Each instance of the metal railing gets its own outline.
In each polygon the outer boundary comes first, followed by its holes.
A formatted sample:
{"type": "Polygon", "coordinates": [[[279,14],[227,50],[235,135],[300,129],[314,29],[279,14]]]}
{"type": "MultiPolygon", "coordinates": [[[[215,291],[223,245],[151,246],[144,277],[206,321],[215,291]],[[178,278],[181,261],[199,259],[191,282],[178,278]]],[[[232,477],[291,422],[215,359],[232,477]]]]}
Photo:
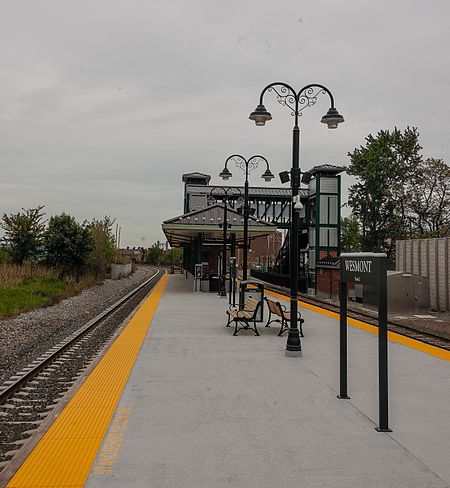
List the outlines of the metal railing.
{"type": "MultiPolygon", "coordinates": [[[[250,273],[252,277],[275,285],[283,287],[290,288],[290,275],[271,272],[265,272],[252,269],[250,273]]],[[[307,293],[307,281],[306,277],[299,277],[298,282],[298,288],[300,293],[307,293]]]]}

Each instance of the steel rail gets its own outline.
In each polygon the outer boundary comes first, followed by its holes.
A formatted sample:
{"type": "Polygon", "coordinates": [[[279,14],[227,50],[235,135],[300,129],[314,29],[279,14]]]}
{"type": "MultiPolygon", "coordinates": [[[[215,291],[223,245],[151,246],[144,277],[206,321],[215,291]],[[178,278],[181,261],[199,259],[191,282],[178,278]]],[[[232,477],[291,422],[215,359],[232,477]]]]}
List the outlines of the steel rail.
{"type": "MultiPolygon", "coordinates": [[[[413,339],[429,344],[426,340],[426,338],[431,338],[436,339],[445,343],[447,347],[439,346],[435,346],[450,350],[450,340],[432,333],[419,330],[415,328],[392,321],[388,321],[388,330],[413,339]],[[421,339],[420,337],[414,337],[393,328],[400,328],[412,333],[412,334],[423,335],[425,339],[421,339]]],[[[352,309],[348,309],[348,317],[358,320],[358,316],[363,318],[369,325],[378,326],[377,316],[372,315],[352,309]]],[[[303,295],[299,295],[304,302],[319,306],[327,310],[339,313],[339,306],[325,302],[319,299],[312,299],[303,295]]]]}
{"type": "MultiPolygon", "coordinates": [[[[388,330],[398,334],[418,341],[430,345],[446,350],[450,350],[450,340],[444,337],[429,332],[425,332],[409,326],[390,321],[388,321],[388,330]],[[397,329],[402,329],[409,332],[403,332],[397,329]],[[438,341],[442,344],[437,344],[433,341],[438,341]]],[[[298,295],[298,300],[332,312],[339,313],[339,306],[327,302],[315,297],[314,298],[300,293],[298,295]]],[[[369,314],[352,309],[348,309],[348,317],[358,320],[362,317],[367,324],[377,327],[378,326],[377,317],[369,314]]],[[[264,282],[266,289],[286,295],[288,290],[282,287],[264,282]]]]}
{"type": "Polygon", "coordinates": [[[44,353],[45,357],[4,389],[0,391],[0,403],[3,403],[19,389],[24,384],[30,380],[34,376],[56,359],[66,350],[107,317],[118,309],[141,290],[152,282],[158,275],[162,273],[162,269],[158,269],[157,272],[119,300],[89,321],[80,329],[76,331],[49,351],[48,353],[44,353]]]}

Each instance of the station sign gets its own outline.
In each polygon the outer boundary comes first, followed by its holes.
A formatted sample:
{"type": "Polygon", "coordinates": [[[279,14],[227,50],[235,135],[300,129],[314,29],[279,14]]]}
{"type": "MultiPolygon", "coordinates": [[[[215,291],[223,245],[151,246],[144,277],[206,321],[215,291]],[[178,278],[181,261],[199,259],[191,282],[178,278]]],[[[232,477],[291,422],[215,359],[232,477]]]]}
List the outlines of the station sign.
{"type": "Polygon", "coordinates": [[[343,399],[349,399],[347,388],[347,359],[348,351],[347,328],[347,317],[348,283],[370,284],[377,291],[378,305],[378,368],[379,390],[379,424],[375,429],[380,432],[393,432],[389,427],[388,414],[389,403],[388,398],[388,351],[387,328],[387,255],[383,253],[364,253],[343,253],[339,256],[341,261],[339,295],[340,309],[339,354],[340,386],[338,398],[343,399]]]}
{"type": "Polygon", "coordinates": [[[379,259],[386,258],[386,254],[382,253],[343,253],[340,255],[341,261],[341,281],[349,283],[376,285],[378,283],[379,275],[379,259]]]}

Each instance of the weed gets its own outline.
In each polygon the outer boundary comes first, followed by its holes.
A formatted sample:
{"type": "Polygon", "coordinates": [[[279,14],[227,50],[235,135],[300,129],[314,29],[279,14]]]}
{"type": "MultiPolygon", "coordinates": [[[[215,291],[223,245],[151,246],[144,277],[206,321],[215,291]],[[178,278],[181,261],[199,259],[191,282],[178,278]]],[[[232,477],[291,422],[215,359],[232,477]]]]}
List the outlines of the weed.
{"type": "Polygon", "coordinates": [[[2,264],[0,267],[0,319],[11,316],[36,308],[54,304],[64,299],[79,293],[84,289],[100,282],[94,275],[87,275],[82,277],[78,280],[72,277],[67,277],[61,278],[57,270],[39,266],[21,265],[23,266],[2,264]]]}

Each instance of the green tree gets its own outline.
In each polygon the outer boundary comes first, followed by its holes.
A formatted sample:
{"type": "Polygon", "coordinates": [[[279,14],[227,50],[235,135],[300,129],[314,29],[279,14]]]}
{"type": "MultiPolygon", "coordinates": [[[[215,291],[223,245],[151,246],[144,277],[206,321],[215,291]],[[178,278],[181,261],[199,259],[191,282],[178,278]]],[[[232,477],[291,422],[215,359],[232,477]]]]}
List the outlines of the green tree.
{"type": "Polygon", "coordinates": [[[352,216],[341,218],[341,247],[343,252],[359,252],[361,249],[361,232],[360,232],[358,220],[355,216],[351,215],[352,216]]]}
{"type": "Polygon", "coordinates": [[[413,179],[408,182],[407,187],[407,192],[409,196],[410,219],[411,225],[411,233],[416,237],[439,237],[447,234],[450,227],[450,167],[440,159],[428,158],[419,165],[416,173],[413,179]]]}
{"type": "Polygon", "coordinates": [[[39,206],[35,208],[22,209],[22,211],[15,214],[3,214],[2,220],[0,226],[4,229],[5,233],[3,240],[10,253],[11,261],[16,264],[22,265],[25,260],[35,260],[42,250],[41,247],[45,226],[43,219],[44,214],[42,211],[45,206],[39,206]]]}
{"type": "Polygon", "coordinates": [[[9,253],[6,247],[0,246],[0,264],[5,263],[7,263],[9,260],[9,253]]]}
{"type": "Polygon", "coordinates": [[[179,266],[181,262],[182,264],[183,254],[183,249],[181,248],[172,248],[172,250],[169,249],[168,254],[169,252],[169,264],[170,262],[170,253],[172,253],[172,262],[174,266],[179,266]]]}
{"type": "Polygon", "coordinates": [[[86,224],[89,230],[92,243],[92,249],[89,258],[89,265],[97,276],[104,277],[108,271],[116,255],[115,239],[112,228],[115,221],[108,216],[105,216],[102,220],[94,219],[86,224]]]}
{"type": "Polygon", "coordinates": [[[349,153],[351,163],[348,169],[348,174],[356,176],[357,182],[349,189],[349,204],[361,227],[361,246],[363,251],[386,251],[390,257],[395,249],[395,241],[409,236],[408,196],[405,183],[415,176],[422,159],[418,151],[422,149],[418,141],[418,129],[407,127],[404,132],[396,128],[392,131],[382,130],[375,137],[370,134],[366,137],[366,144],[349,153]]]}
{"type": "Polygon", "coordinates": [[[152,264],[157,265],[161,264],[165,261],[165,257],[164,252],[159,246],[155,244],[147,250],[146,257],[146,261],[148,264],[152,264]]]}
{"type": "Polygon", "coordinates": [[[88,228],[76,222],[75,218],[69,215],[62,213],[62,214],[50,217],[47,230],[45,234],[44,242],[48,264],[60,268],[65,273],[74,273],[78,275],[86,263],[89,254],[92,248],[92,242],[88,228]]]}

